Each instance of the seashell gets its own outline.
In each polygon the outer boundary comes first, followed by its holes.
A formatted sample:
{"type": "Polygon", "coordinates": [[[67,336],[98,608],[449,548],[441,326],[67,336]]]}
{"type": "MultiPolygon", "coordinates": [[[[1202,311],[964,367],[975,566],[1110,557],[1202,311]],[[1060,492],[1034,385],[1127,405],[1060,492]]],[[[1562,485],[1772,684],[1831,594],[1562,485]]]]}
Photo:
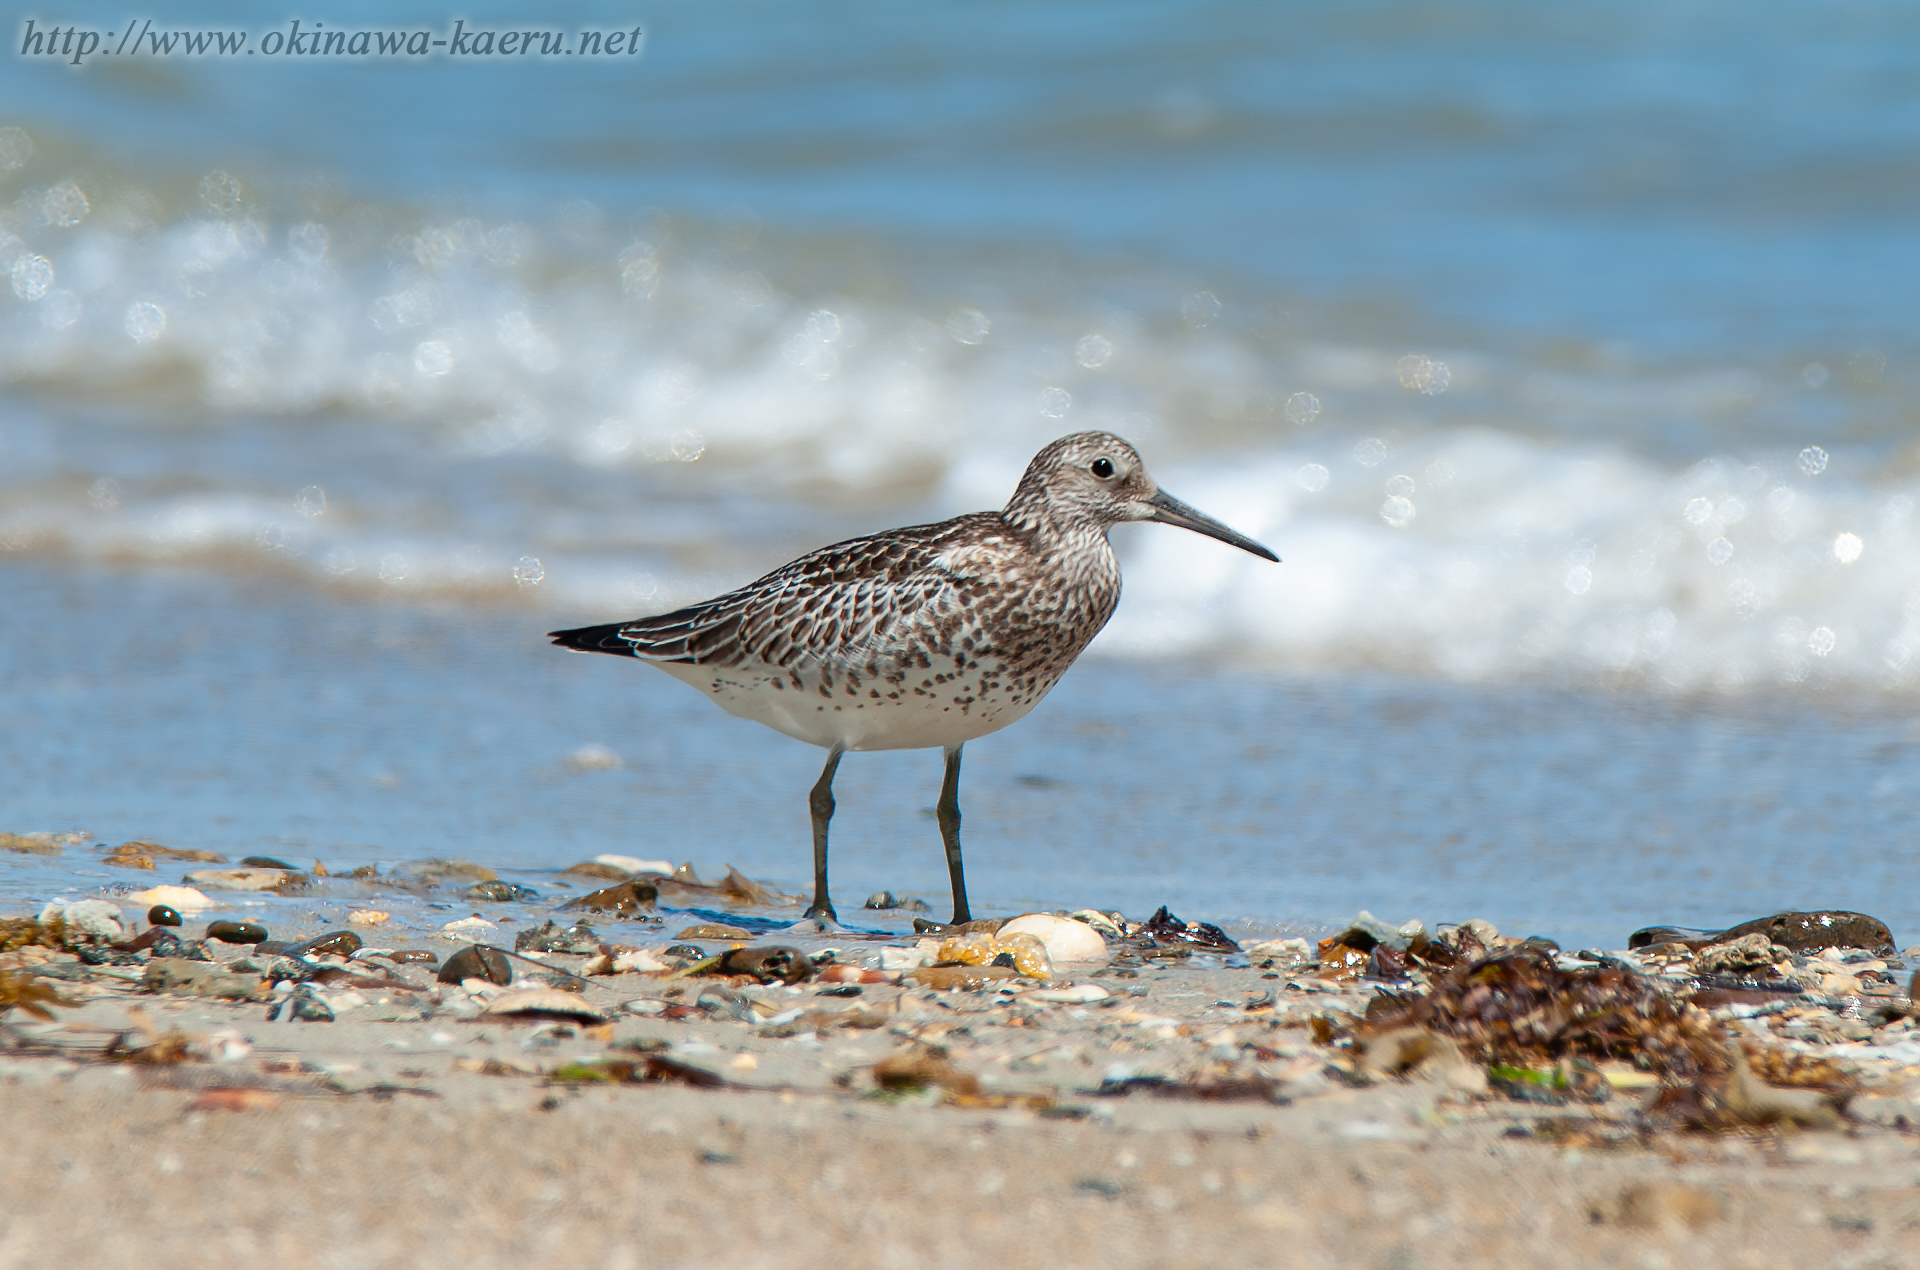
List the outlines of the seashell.
{"type": "Polygon", "coordinates": [[[1045,947],[1050,963],[1083,963],[1104,962],[1108,956],[1107,945],[1099,930],[1087,922],[1045,914],[1030,914],[1015,918],[1000,929],[996,936],[1003,941],[1016,934],[1027,934],[1039,939],[1045,947]]]}
{"type": "Polygon", "coordinates": [[[594,1024],[605,1022],[608,1016],[592,1008],[581,996],[553,989],[532,988],[504,993],[492,999],[482,1011],[482,1017],[508,1017],[532,1020],[549,1019],[563,1019],[579,1023],[594,1024]]]}

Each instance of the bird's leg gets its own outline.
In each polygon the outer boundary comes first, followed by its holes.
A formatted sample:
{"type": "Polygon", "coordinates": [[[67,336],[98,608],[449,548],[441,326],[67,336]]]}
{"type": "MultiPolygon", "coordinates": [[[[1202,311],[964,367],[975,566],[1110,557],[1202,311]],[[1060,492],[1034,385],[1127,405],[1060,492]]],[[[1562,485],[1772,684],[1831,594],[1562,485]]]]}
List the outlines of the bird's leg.
{"type": "Polygon", "coordinates": [[[958,800],[958,790],[962,745],[955,745],[945,750],[945,773],[941,795],[936,807],[936,814],[949,867],[954,907],[953,924],[959,924],[971,921],[965,886],[960,834],[961,816],[958,800]]]}
{"type": "Polygon", "coordinates": [[[810,918],[821,918],[837,922],[837,916],[830,901],[828,881],[828,827],[836,805],[832,792],[832,782],[843,751],[836,746],[830,752],[821,776],[811,791],[809,801],[812,828],[815,881],[815,899],[805,915],[810,918]]]}

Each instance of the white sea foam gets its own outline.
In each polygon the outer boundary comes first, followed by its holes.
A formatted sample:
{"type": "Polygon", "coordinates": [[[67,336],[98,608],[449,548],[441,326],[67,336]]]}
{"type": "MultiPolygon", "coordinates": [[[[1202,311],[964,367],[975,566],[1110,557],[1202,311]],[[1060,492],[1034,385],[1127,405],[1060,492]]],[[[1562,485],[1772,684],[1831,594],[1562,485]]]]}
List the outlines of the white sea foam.
{"type": "Polygon", "coordinates": [[[805,252],[769,241],[746,257],[664,220],[627,233],[465,219],[412,225],[396,236],[303,218],[264,219],[210,177],[217,201],[155,226],[129,214],[135,195],[61,186],[0,216],[17,283],[0,297],[0,376],[35,392],[0,415],[0,549],[103,561],[260,569],[369,594],[490,598],[543,607],[554,621],[660,610],[724,588],[830,537],[1000,504],[1034,448],[1068,429],[1112,428],[1138,443],[1169,490],[1272,545],[1287,561],[1278,568],[1199,537],[1157,527],[1121,529],[1128,595],[1099,649],[1130,657],[1216,657],[1299,666],[1374,666],[1463,678],[1626,679],[1687,690],[1813,681],[1904,685],[1920,680],[1920,568],[1911,549],[1919,484],[1878,457],[1906,398],[1884,379],[1851,403],[1861,444],[1814,443],[1818,384],[1795,357],[1772,380],[1744,366],[1547,368],[1451,349],[1408,353],[1383,343],[1273,338],[1208,291],[1175,290],[1133,307],[1088,303],[1096,284],[975,295],[963,279],[885,299],[835,294],[801,281],[805,252]]]}

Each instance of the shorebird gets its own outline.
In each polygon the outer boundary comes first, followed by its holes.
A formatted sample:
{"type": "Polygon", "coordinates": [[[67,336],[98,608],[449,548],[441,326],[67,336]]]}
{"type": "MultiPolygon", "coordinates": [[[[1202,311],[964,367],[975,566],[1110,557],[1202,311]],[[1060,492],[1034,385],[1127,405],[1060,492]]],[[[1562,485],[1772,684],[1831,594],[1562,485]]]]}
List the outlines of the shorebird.
{"type": "Polygon", "coordinates": [[[963,744],[1016,722],[1040,702],[1114,613],[1122,582],[1107,532],[1117,524],[1147,520],[1194,530],[1276,563],[1272,551],[1160,490],[1132,445],[1109,432],[1081,432],[1053,441],[1034,456],[1005,508],[855,538],[811,552],[734,591],[661,616],[549,633],[557,646],[642,659],[702,691],[728,711],[829,751],[823,772],[809,795],[816,891],[807,916],[837,922],[828,887],[828,829],[835,806],[831,785],[844,752],[939,747],[945,751],[945,774],[936,814],[950,871],[955,925],[971,920],[963,872],[958,791],[963,744]]]}

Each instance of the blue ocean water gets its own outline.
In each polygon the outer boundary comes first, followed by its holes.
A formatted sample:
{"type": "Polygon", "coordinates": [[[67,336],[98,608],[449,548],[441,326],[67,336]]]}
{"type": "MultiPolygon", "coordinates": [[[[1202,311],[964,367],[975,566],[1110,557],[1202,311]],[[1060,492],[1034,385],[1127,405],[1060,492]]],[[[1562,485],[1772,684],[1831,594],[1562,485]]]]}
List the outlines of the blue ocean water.
{"type": "MultiPolygon", "coordinates": [[[[614,62],[209,58],[0,63],[0,562],[16,620],[108,624],[116,592],[142,614],[138,639],[116,629],[107,680],[84,638],[21,651],[0,692],[28,718],[59,710],[46,685],[71,682],[83,718],[129,703],[118,727],[62,722],[11,739],[23,773],[0,830],[89,828],[243,853],[247,839],[375,860],[452,852],[538,870],[644,839],[800,882],[806,861],[792,818],[815,757],[618,664],[548,665],[537,632],[699,599],[833,538],[1000,503],[1034,448],[1081,426],[1129,435],[1167,488],[1278,548],[1278,570],[1165,529],[1120,534],[1129,594],[1088,661],[1032,721],[969,749],[978,898],[987,906],[1180,901],[1186,916],[1312,925],[1352,912],[1489,917],[1592,943],[1643,920],[1726,922],[1792,903],[1862,906],[1911,931],[1896,883],[1911,766],[1903,720],[1920,677],[1913,207],[1920,184],[1920,15],[1897,5],[1441,3],[557,6],[463,10],[467,26],[647,27],[644,53],[614,62]],[[485,634],[453,658],[350,637],[393,626],[485,634]],[[560,780],[565,755],[590,742],[622,754],[621,775],[560,780]],[[189,629],[197,652],[141,663],[189,629]]],[[[873,819],[842,818],[849,887],[941,889],[906,756],[846,772],[873,819]]],[[[270,19],[213,3],[155,21],[180,28],[452,26],[432,7],[352,5],[270,19]]]]}

